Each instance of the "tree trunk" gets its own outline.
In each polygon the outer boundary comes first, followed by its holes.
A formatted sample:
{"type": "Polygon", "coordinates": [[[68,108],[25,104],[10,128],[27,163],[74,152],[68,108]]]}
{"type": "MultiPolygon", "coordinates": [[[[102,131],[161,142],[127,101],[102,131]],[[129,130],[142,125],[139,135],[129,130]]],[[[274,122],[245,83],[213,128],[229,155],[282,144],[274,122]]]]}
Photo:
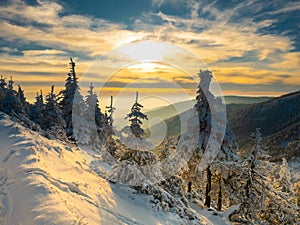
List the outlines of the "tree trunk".
{"type": "Polygon", "coordinates": [[[220,211],[222,210],[222,188],[221,177],[219,180],[219,190],[218,197],[217,210],[220,211]]]}
{"type": "Polygon", "coordinates": [[[211,187],[212,174],[210,168],[210,166],[208,166],[207,171],[207,177],[206,192],[205,197],[206,197],[204,205],[208,207],[208,209],[211,205],[211,199],[210,195],[211,187]]]}
{"type": "Polygon", "coordinates": [[[192,188],[192,182],[190,180],[188,184],[188,188],[187,192],[191,193],[191,188],[192,190],[191,186],[192,188]]]}

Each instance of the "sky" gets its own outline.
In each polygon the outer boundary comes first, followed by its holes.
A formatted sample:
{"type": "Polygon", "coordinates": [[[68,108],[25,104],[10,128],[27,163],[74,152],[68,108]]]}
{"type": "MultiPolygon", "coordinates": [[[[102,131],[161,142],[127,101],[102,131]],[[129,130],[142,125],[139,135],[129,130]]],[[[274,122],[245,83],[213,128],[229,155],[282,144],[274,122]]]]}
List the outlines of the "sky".
{"type": "MultiPolygon", "coordinates": [[[[136,90],[145,93],[144,97],[150,93],[161,96],[160,101],[167,101],[170,95],[178,95],[175,85],[192,95],[196,90],[196,71],[192,74],[182,70],[181,65],[191,65],[191,57],[180,53],[179,48],[199,58],[199,70],[204,64],[211,70],[224,95],[253,95],[276,96],[300,89],[300,1],[276,0],[272,1],[250,0],[218,0],[214,1],[198,0],[93,0],[86,1],[78,0],[0,0],[0,73],[8,78],[12,75],[16,84],[21,84],[28,99],[33,100],[36,92],[42,89],[46,94],[50,89],[50,85],[56,84],[56,92],[63,87],[68,70],[69,56],[75,61],[77,74],[83,81],[94,82],[95,90],[105,83],[106,88],[102,94],[108,96],[120,93],[134,95],[136,90]],[[111,52],[119,48],[123,49],[128,57],[137,63],[112,65],[113,60],[108,57],[111,52]],[[143,57],[148,54],[156,59],[152,62],[145,61],[143,57]]],[[[87,92],[84,87],[81,92],[87,92]]]]}

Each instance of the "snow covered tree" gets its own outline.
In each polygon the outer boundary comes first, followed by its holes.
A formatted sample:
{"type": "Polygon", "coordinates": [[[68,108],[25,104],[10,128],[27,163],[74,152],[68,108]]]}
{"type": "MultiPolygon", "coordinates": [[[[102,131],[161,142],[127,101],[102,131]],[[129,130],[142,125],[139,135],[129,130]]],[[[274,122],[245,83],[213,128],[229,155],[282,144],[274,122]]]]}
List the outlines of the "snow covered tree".
{"type": "Polygon", "coordinates": [[[26,104],[26,99],[24,93],[24,92],[21,87],[22,86],[18,85],[18,90],[17,94],[19,99],[23,106],[24,105],[26,104]]]}
{"type": "Polygon", "coordinates": [[[279,173],[279,177],[276,181],[276,184],[275,184],[282,192],[291,193],[293,192],[292,187],[291,177],[291,173],[286,159],[284,157],[282,160],[282,164],[281,164],[279,173]]]}
{"type": "Polygon", "coordinates": [[[111,136],[113,133],[113,124],[114,120],[113,119],[113,115],[116,109],[117,108],[113,107],[113,96],[111,96],[111,101],[109,106],[106,106],[107,112],[106,111],[104,118],[105,116],[105,127],[107,136],[111,136]]]}
{"type": "Polygon", "coordinates": [[[105,120],[104,115],[101,111],[100,107],[99,106],[99,102],[97,96],[93,91],[94,87],[92,83],[91,82],[90,88],[86,97],[85,101],[86,105],[86,109],[85,118],[86,118],[90,128],[89,131],[90,131],[91,139],[93,143],[97,142],[97,140],[100,140],[102,144],[105,142],[105,137],[104,130],[105,120]]]}
{"type": "Polygon", "coordinates": [[[4,75],[1,75],[0,82],[0,111],[3,111],[3,102],[6,95],[7,84],[5,80],[7,79],[2,76],[4,75]]]}
{"type": "MultiPolygon", "coordinates": [[[[197,92],[195,108],[196,114],[193,118],[190,119],[190,127],[188,131],[181,136],[182,137],[179,141],[178,148],[181,151],[190,152],[191,155],[187,163],[187,167],[183,175],[190,187],[201,189],[201,184],[205,181],[205,207],[211,207],[213,182],[213,177],[223,171],[228,162],[236,162],[238,158],[236,151],[238,147],[229,128],[226,125],[226,111],[222,111],[225,107],[220,98],[216,98],[210,91],[209,89],[212,77],[212,72],[208,70],[200,70],[198,74],[200,79],[197,92]],[[196,149],[191,149],[192,143],[196,144],[196,149]],[[192,185],[192,183],[197,180],[196,185],[192,185]],[[214,164],[213,168],[210,164],[214,164]],[[185,150],[181,150],[182,147],[185,150]]],[[[216,186],[219,187],[223,182],[217,181],[216,186]]],[[[225,179],[226,175],[221,173],[222,180],[225,179]]]]}
{"type": "Polygon", "coordinates": [[[24,113],[22,109],[22,105],[20,100],[18,97],[17,93],[13,88],[13,81],[11,76],[11,80],[10,78],[8,85],[6,87],[5,77],[4,79],[1,75],[0,86],[0,110],[7,114],[12,115],[15,113],[19,114],[20,113],[24,113]]]}
{"type": "Polygon", "coordinates": [[[80,89],[78,83],[78,79],[75,70],[75,61],[74,63],[71,57],[70,59],[70,72],[66,75],[68,75],[67,80],[66,78],[65,88],[60,94],[62,99],[61,100],[59,104],[61,109],[62,109],[62,115],[66,125],[66,133],[69,138],[73,139],[75,138],[73,132],[73,123],[74,113],[78,123],[82,117],[83,117],[84,113],[85,104],[83,98],[80,93],[80,89]]]}
{"type": "Polygon", "coordinates": [[[243,168],[240,174],[240,178],[242,185],[242,191],[238,196],[241,200],[239,209],[230,215],[231,221],[247,224],[260,224],[264,223],[271,224],[297,224],[299,221],[299,214],[297,206],[289,199],[288,194],[281,191],[274,184],[274,163],[270,163],[268,160],[270,157],[265,151],[261,149],[261,145],[262,137],[259,129],[256,129],[256,131],[252,136],[255,144],[251,154],[243,161],[243,168]]]}
{"type": "Polygon", "coordinates": [[[141,128],[142,122],[143,118],[144,119],[148,120],[147,115],[146,115],[141,112],[141,108],[143,108],[143,106],[142,105],[138,103],[138,92],[136,92],[136,100],[131,109],[131,112],[127,115],[128,116],[124,119],[129,118],[130,124],[130,129],[133,135],[138,138],[142,138],[142,137],[145,133],[143,129],[141,128]]]}
{"type": "Polygon", "coordinates": [[[50,129],[54,127],[58,127],[65,128],[66,125],[64,120],[62,116],[62,112],[57,101],[57,97],[55,93],[54,92],[54,84],[51,88],[51,92],[46,96],[46,103],[44,109],[42,113],[43,117],[42,118],[41,124],[40,124],[42,129],[46,130],[50,129]]]}
{"type": "Polygon", "coordinates": [[[117,149],[118,151],[117,144],[117,140],[114,139],[113,124],[114,120],[113,119],[113,115],[116,109],[117,108],[113,107],[113,96],[111,96],[110,106],[106,106],[107,111],[103,116],[103,122],[104,120],[103,127],[103,133],[105,138],[104,143],[105,141],[105,147],[108,152],[113,156],[115,156],[117,149]]]}
{"type": "Polygon", "coordinates": [[[26,115],[28,115],[30,110],[30,106],[28,102],[26,100],[26,96],[25,98],[24,92],[20,85],[18,85],[18,88],[17,95],[21,104],[21,106],[26,115]]]}
{"type": "Polygon", "coordinates": [[[33,105],[31,105],[29,114],[29,118],[33,121],[41,125],[42,121],[43,114],[45,105],[44,106],[44,102],[42,90],[40,90],[40,95],[38,92],[36,95],[35,101],[33,105]]]}
{"type": "Polygon", "coordinates": [[[6,89],[7,84],[5,80],[7,79],[2,76],[4,75],[1,75],[0,82],[0,90],[2,90],[6,89]]]}

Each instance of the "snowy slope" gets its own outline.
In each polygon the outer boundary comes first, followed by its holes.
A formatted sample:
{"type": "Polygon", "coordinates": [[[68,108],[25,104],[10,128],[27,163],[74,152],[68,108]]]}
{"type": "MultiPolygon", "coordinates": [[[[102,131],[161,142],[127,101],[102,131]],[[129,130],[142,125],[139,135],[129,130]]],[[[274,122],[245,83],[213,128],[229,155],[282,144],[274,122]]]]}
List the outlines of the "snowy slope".
{"type": "MultiPolygon", "coordinates": [[[[59,224],[180,224],[186,224],[177,214],[155,210],[150,202],[152,196],[138,194],[129,187],[117,184],[112,184],[99,176],[90,168],[84,154],[79,150],[65,146],[57,141],[49,140],[11,120],[4,114],[0,112],[0,224],[8,225],[59,224]]],[[[203,224],[226,224],[220,219],[210,221],[203,216],[203,224]]]]}
{"type": "Polygon", "coordinates": [[[148,197],[138,196],[133,194],[131,189],[124,186],[114,185],[114,188],[105,180],[96,175],[87,165],[80,151],[70,149],[55,141],[48,140],[12,122],[1,113],[0,122],[0,135],[1,139],[0,146],[0,156],[1,160],[0,169],[0,197],[1,201],[0,206],[0,224],[113,224],[157,224],[162,223],[165,219],[171,223],[179,221],[175,215],[156,215],[158,212],[151,211],[144,202],[149,202],[148,197]],[[135,197],[139,198],[135,202],[135,197]]]}

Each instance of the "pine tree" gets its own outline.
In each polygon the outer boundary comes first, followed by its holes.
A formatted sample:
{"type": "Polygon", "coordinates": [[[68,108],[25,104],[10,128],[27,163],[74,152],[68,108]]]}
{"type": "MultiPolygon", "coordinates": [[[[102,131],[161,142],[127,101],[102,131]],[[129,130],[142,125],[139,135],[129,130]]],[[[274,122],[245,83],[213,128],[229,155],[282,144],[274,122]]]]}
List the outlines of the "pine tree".
{"type": "Polygon", "coordinates": [[[274,184],[274,163],[271,163],[267,160],[271,157],[261,148],[262,142],[262,136],[259,129],[256,129],[256,131],[252,136],[252,140],[256,142],[251,153],[243,163],[242,171],[240,171],[240,181],[243,185],[241,189],[242,190],[238,197],[241,199],[240,205],[239,209],[230,216],[231,220],[237,222],[247,224],[260,224],[264,223],[271,224],[297,224],[299,221],[299,215],[297,206],[292,202],[290,201],[289,194],[281,191],[274,184]]]}
{"type": "Polygon", "coordinates": [[[112,136],[113,132],[113,124],[114,120],[113,119],[113,115],[116,109],[117,108],[113,107],[113,96],[111,96],[111,101],[109,106],[106,106],[107,112],[105,112],[104,118],[104,123],[105,131],[107,138],[110,138],[112,136]]]}
{"type": "Polygon", "coordinates": [[[143,118],[144,119],[148,120],[147,116],[141,112],[141,108],[143,108],[143,106],[142,105],[138,103],[138,92],[136,92],[136,100],[131,109],[131,111],[127,116],[126,118],[129,118],[130,123],[130,128],[133,135],[138,138],[142,138],[142,137],[145,133],[143,129],[141,128],[142,122],[143,118]]]}
{"type": "Polygon", "coordinates": [[[6,95],[7,85],[6,81],[5,80],[7,79],[2,76],[4,75],[1,75],[0,82],[0,111],[3,111],[3,102],[6,95]]]}
{"type": "Polygon", "coordinates": [[[17,95],[21,104],[22,108],[24,113],[28,116],[30,110],[30,106],[28,102],[26,100],[26,96],[25,98],[24,92],[19,84],[18,87],[17,95]]]}
{"type": "Polygon", "coordinates": [[[46,96],[46,103],[44,109],[42,113],[43,117],[41,122],[41,126],[45,131],[54,127],[58,127],[65,128],[65,126],[66,126],[63,118],[62,117],[62,112],[57,101],[57,97],[55,93],[54,92],[54,84],[51,88],[51,92],[46,96]]]}
{"type": "Polygon", "coordinates": [[[0,90],[3,90],[7,88],[7,84],[5,80],[7,79],[2,76],[4,75],[1,75],[0,82],[0,90]]]}
{"type": "MultiPolygon", "coordinates": [[[[197,92],[195,108],[195,115],[191,118],[188,124],[188,131],[182,134],[177,147],[178,151],[182,154],[181,158],[177,164],[182,164],[184,169],[183,175],[190,188],[201,189],[204,180],[206,183],[204,188],[205,190],[205,207],[211,207],[212,198],[214,197],[218,198],[218,192],[216,196],[212,191],[216,187],[223,192],[224,189],[223,182],[219,182],[218,176],[222,180],[228,179],[229,167],[232,167],[238,159],[236,152],[237,148],[237,144],[234,142],[232,133],[226,125],[226,110],[221,111],[226,107],[220,98],[216,98],[209,90],[212,77],[212,72],[208,70],[200,70],[198,74],[200,79],[197,92]],[[231,161],[232,165],[228,166],[231,161]],[[192,146],[196,145],[196,149],[192,146]],[[197,181],[194,186],[194,181],[197,181]]],[[[220,195],[218,208],[222,208],[221,201],[224,198],[220,195]]]]}
{"type": "Polygon", "coordinates": [[[0,86],[0,93],[1,97],[0,110],[10,115],[16,114],[23,113],[21,101],[19,99],[16,91],[14,90],[13,89],[13,84],[14,82],[11,77],[7,86],[6,88],[6,86],[5,77],[4,79],[1,75],[0,86]]]}
{"type": "Polygon", "coordinates": [[[70,72],[67,74],[68,76],[66,80],[65,86],[65,90],[61,91],[62,100],[60,102],[60,107],[62,110],[62,115],[66,125],[66,133],[69,138],[73,139],[75,138],[73,132],[73,124],[74,114],[77,116],[76,119],[79,119],[84,116],[84,103],[83,98],[80,93],[80,89],[78,83],[78,79],[76,75],[75,68],[75,61],[74,63],[71,57],[70,59],[70,72]]]}
{"type": "Polygon", "coordinates": [[[30,106],[29,118],[33,121],[41,126],[43,114],[45,105],[44,104],[43,96],[42,91],[43,90],[40,90],[40,94],[38,93],[36,93],[36,99],[33,105],[30,106]]]}
{"type": "Polygon", "coordinates": [[[97,142],[99,136],[102,145],[105,141],[104,129],[105,121],[104,114],[102,113],[100,108],[99,106],[99,102],[97,96],[93,91],[94,87],[92,83],[91,82],[90,88],[87,95],[85,100],[86,106],[86,111],[85,116],[90,128],[89,131],[90,131],[91,139],[93,143],[97,142]]]}
{"type": "Polygon", "coordinates": [[[109,111],[104,113],[104,121],[103,128],[104,126],[105,144],[106,149],[110,154],[111,156],[115,156],[117,150],[118,150],[117,146],[117,142],[113,137],[113,114],[116,109],[117,108],[113,107],[113,96],[111,96],[111,101],[109,106],[106,106],[106,109],[109,111]]]}

